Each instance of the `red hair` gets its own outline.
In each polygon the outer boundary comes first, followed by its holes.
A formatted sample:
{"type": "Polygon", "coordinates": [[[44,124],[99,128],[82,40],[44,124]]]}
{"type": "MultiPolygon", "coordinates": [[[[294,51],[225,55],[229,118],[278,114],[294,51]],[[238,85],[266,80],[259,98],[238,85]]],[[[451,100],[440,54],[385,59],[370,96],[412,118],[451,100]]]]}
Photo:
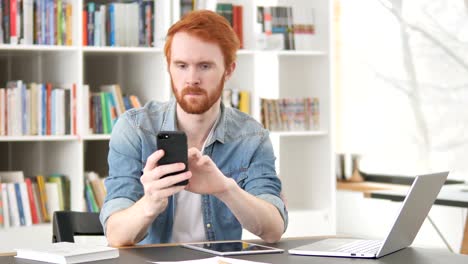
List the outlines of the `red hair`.
{"type": "Polygon", "coordinates": [[[212,11],[206,10],[199,10],[190,12],[182,17],[183,18],[169,28],[164,49],[168,65],[169,65],[171,56],[171,46],[174,35],[179,32],[185,32],[202,40],[208,42],[218,44],[223,54],[225,67],[227,69],[236,59],[236,53],[240,46],[240,42],[228,21],[222,16],[212,11]]]}

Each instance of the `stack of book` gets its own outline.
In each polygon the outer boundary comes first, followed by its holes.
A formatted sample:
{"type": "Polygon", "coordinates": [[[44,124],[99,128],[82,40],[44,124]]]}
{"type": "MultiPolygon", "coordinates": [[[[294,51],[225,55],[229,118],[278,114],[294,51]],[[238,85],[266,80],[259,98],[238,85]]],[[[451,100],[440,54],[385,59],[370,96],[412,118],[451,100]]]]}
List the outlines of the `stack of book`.
{"type": "Polygon", "coordinates": [[[300,10],[294,9],[290,6],[257,6],[257,22],[255,27],[256,37],[256,48],[261,50],[265,49],[270,50],[306,50],[311,49],[312,39],[315,32],[314,10],[305,8],[300,10]]]}
{"type": "Polygon", "coordinates": [[[251,114],[250,99],[250,92],[246,90],[228,89],[224,89],[223,91],[222,98],[223,104],[227,107],[232,107],[237,109],[247,114],[251,114]]]}
{"type": "Polygon", "coordinates": [[[0,0],[0,13],[1,17],[0,22],[0,44],[24,44],[29,45],[33,44],[52,45],[73,45],[73,24],[72,20],[73,6],[73,0],[0,0]]]}
{"type": "Polygon", "coordinates": [[[189,12],[195,10],[208,9],[214,11],[225,18],[230,24],[237,36],[240,42],[240,48],[244,48],[243,25],[243,5],[234,5],[231,3],[216,3],[216,0],[204,0],[200,1],[186,0],[180,0],[180,16],[182,17],[189,12]]]}
{"type": "Polygon", "coordinates": [[[274,131],[303,131],[318,130],[320,126],[319,118],[320,114],[319,105],[319,99],[307,97],[308,98],[293,98],[271,99],[267,99],[261,98],[261,121],[265,128],[274,131]]]}
{"type": "Polygon", "coordinates": [[[0,227],[23,226],[28,226],[45,222],[49,222],[52,217],[54,211],[65,210],[70,210],[70,183],[69,178],[61,174],[53,174],[46,177],[41,175],[25,178],[22,171],[4,171],[0,173],[0,227]]]}
{"type": "Polygon", "coordinates": [[[222,16],[227,19],[237,36],[240,42],[240,48],[244,48],[243,39],[244,39],[243,34],[243,6],[241,5],[234,5],[230,3],[218,3],[216,7],[216,12],[222,16]]]}
{"type": "Polygon", "coordinates": [[[27,84],[21,80],[9,81],[6,88],[0,88],[0,136],[40,135],[77,135],[77,130],[76,110],[77,102],[77,90],[75,84],[31,83],[27,84]]]}
{"type": "Polygon", "coordinates": [[[145,47],[154,46],[154,0],[138,0],[140,1],[116,2],[98,5],[94,2],[88,2],[83,11],[83,46],[125,46],[130,47],[147,46],[145,47]]]}
{"type": "Polygon", "coordinates": [[[106,194],[106,191],[104,183],[105,178],[101,178],[96,172],[85,172],[85,193],[86,207],[88,212],[99,212],[103,205],[106,194]]]}
{"type": "Polygon", "coordinates": [[[99,87],[100,92],[91,92],[89,85],[83,85],[83,98],[85,98],[83,107],[84,111],[83,115],[84,117],[84,123],[87,127],[86,132],[90,134],[109,134],[112,132],[112,128],[116,122],[118,117],[131,108],[138,108],[142,106],[138,97],[134,95],[123,95],[119,84],[112,84],[110,85],[103,85],[99,87]]]}

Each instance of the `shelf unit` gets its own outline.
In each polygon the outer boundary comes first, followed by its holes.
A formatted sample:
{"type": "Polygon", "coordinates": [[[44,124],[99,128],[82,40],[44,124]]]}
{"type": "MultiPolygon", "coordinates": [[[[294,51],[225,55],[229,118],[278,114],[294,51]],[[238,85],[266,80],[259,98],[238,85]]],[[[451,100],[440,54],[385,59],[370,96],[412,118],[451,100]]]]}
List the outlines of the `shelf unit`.
{"type": "MultiPolygon", "coordinates": [[[[267,1],[263,0],[219,0],[218,2],[238,4],[243,6],[244,49],[239,51],[236,71],[225,87],[249,90],[251,97],[252,115],[260,121],[260,98],[307,97],[318,97],[320,101],[320,131],[271,132],[271,136],[277,158],[277,167],[288,202],[290,224],[285,236],[323,235],[335,233],[335,184],[333,154],[332,104],[330,52],[330,24],[331,14],[330,1],[312,0],[267,1]],[[316,28],[311,50],[286,51],[260,51],[255,49],[254,29],[256,6],[268,6],[272,5],[314,8],[316,28]]],[[[58,172],[68,175],[71,181],[71,209],[81,211],[85,209],[85,202],[83,196],[84,182],[84,171],[92,170],[107,176],[107,154],[110,135],[95,135],[84,133],[82,86],[87,83],[92,91],[97,91],[99,84],[119,83],[125,93],[136,94],[142,103],[151,100],[166,101],[171,97],[170,80],[167,72],[162,40],[156,41],[156,47],[82,47],[81,10],[88,1],[73,0],[73,46],[19,45],[0,45],[0,83],[17,79],[29,82],[76,83],[78,104],[78,136],[34,136],[0,137],[0,170],[23,170],[26,176],[58,172]]],[[[0,229],[0,252],[18,247],[52,240],[50,223],[35,226],[0,229]],[[17,236],[19,230],[38,234],[34,236],[17,236]]],[[[157,19],[155,31],[165,30],[178,19],[178,1],[156,2],[155,7],[157,19]]],[[[107,3],[112,1],[99,0],[95,3],[107,3]]],[[[246,232],[245,239],[252,236],[246,232]]]]}

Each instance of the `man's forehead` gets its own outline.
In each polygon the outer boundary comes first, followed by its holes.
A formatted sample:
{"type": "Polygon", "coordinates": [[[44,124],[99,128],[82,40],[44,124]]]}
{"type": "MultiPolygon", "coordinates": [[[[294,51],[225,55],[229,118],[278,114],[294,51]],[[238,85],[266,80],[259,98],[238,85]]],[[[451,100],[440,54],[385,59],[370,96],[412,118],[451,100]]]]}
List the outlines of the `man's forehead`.
{"type": "Polygon", "coordinates": [[[192,35],[185,32],[179,32],[174,35],[171,46],[171,60],[174,61],[178,60],[183,61],[189,60],[192,61],[214,61],[219,59],[223,60],[223,55],[220,48],[218,44],[211,42],[205,41],[197,37],[192,35]]]}

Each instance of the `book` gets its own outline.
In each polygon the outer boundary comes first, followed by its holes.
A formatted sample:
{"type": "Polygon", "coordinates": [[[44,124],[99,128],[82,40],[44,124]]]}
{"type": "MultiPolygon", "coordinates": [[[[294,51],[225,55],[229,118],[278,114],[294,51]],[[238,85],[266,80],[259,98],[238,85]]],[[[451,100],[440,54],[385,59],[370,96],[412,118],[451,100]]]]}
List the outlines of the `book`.
{"type": "Polygon", "coordinates": [[[85,177],[89,182],[95,199],[99,210],[100,209],[101,209],[103,205],[106,194],[105,185],[104,187],[103,179],[101,179],[97,173],[92,171],[90,172],[85,172],[85,177]]]}
{"type": "Polygon", "coordinates": [[[25,225],[28,226],[32,225],[32,219],[30,205],[27,191],[27,187],[25,182],[21,182],[23,183],[19,183],[15,184],[15,187],[18,187],[20,193],[23,211],[25,221],[25,225]]]}
{"type": "Polygon", "coordinates": [[[45,222],[49,222],[50,221],[49,214],[48,200],[48,196],[46,191],[45,180],[44,176],[41,175],[37,175],[36,177],[38,188],[39,193],[40,203],[41,212],[45,222]]]}
{"type": "Polygon", "coordinates": [[[9,205],[7,189],[7,184],[5,183],[0,183],[1,194],[2,198],[3,216],[3,227],[10,227],[10,212],[9,214],[10,209],[9,205]]]}
{"type": "Polygon", "coordinates": [[[17,254],[16,258],[47,262],[51,263],[70,264],[116,258],[119,256],[119,252],[117,248],[115,248],[104,246],[93,245],[65,242],[58,242],[60,243],[46,244],[38,244],[37,246],[29,248],[24,248],[16,249],[17,254]]]}
{"type": "Polygon", "coordinates": [[[250,95],[249,91],[240,91],[239,94],[239,104],[238,109],[242,112],[247,113],[245,114],[250,114],[250,95]]]}
{"type": "Polygon", "coordinates": [[[61,200],[63,204],[63,199],[60,199],[60,191],[61,187],[58,182],[46,182],[45,184],[45,188],[47,195],[47,201],[48,215],[49,219],[53,219],[53,214],[55,211],[59,211],[63,210],[61,206],[61,200]]]}
{"type": "Polygon", "coordinates": [[[50,174],[47,178],[46,182],[51,183],[57,183],[58,191],[59,206],[60,210],[69,210],[70,208],[70,201],[69,180],[65,175],[59,174],[50,174]]]}
{"type": "Polygon", "coordinates": [[[1,185],[2,185],[0,182],[0,228],[4,226],[4,218],[3,214],[4,216],[3,209],[4,211],[3,205],[3,201],[2,190],[1,185]]]}
{"type": "Polygon", "coordinates": [[[87,208],[89,212],[99,212],[100,210],[95,197],[90,183],[88,179],[86,179],[85,182],[85,197],[87,205],[87,208]]]}
{"type": "Polygon", "coordinates": [[[20,226],[20,217],[17,199],[15,189],[15,183],[7,183],[8,202],[9,202],[8,206],[10,209],[10,216],[9,223],[10,221],[10,226],[20,226]]]}
{"type": "Polygon", "coordinates": [[[30,209],[31,218],[32,224],[36,224],[39,223],[39,218],[37,212],[37,205],[35,199],[34,200],[33,186],[30,178],[26,178],[25,181],[28,197],[30,209]]]}

